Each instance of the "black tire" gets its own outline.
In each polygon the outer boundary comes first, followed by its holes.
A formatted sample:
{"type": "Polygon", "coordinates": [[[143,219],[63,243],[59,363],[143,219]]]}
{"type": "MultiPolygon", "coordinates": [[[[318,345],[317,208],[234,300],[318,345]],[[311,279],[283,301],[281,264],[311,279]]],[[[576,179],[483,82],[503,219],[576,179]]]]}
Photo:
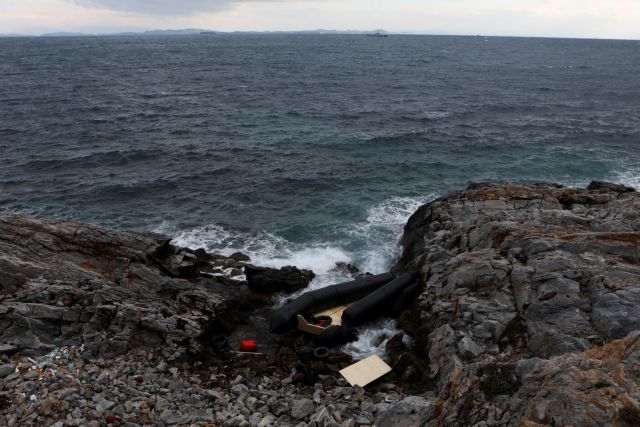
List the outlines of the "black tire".
{"type": "Polygon", "coordinates": [[[316,347],[314,350],[314,356],[319,359],[323,359],[327,358],[330,354],[330,350],[326,347],[316,347]]]}
{"type": "Polygon", "coordinates": [[[221,352],[225,351],[229,348],[228,341],[227,337],[226,337],[222,335],[218,335],[220,336],[215,336],[212,340],[212,345],[215,350],[219,352],[221,352]]]}

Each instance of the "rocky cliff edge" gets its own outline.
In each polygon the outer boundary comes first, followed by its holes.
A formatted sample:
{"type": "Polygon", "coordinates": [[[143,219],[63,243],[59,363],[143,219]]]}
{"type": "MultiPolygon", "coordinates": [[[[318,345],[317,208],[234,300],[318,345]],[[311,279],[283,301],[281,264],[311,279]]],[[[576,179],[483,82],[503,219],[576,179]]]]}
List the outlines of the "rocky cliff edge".
{"type": "Polygon", "coordinates": [[[425,288],[413,308],[401,317],[401,324],[415,339],[412,351],[393,349],[400,360],[412,360],[402,367],[429,386],[435,397],[429,412],[415,425],[504,425],[523,426],[546,425],[640,425],[640,207],[640,194],[624,186],[594,182],[586,189],[571,189],[553,185],[471,185],[466,191],[434,201],[420,208],[407,223],[402,241],[404,251],[395,269],[419,271],[425,288]]]}

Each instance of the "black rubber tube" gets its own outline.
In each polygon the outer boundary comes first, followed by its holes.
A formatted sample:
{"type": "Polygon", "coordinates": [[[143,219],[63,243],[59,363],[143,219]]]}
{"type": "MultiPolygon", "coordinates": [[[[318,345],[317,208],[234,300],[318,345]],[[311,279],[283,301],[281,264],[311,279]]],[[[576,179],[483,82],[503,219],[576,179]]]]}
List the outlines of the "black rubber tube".
{"type": "Polygon", "coordinates": [[[275,333],[284,333],[296,327],[297,323],[297,315],[308,316],[312,314],[326,309],[355,301],[359,299],[381,287],[395,278],[394,273],[384,273],[377,275],[364,277],[350,282],[334,285],[306,293],[290,303],[276,310],[272,313],[270,325],[270,332],[275,333]]]}
{"type": "Polygon", "coordinates": [[[415,282],[415,283],[403,289],[402,293],[398,297],[395,302],[391,313],[393,317],[397,317],[406,309],[410,306],[418,295],[422,286],[419,280],[415,282]]]}
{"type": "Polygon", "coordinates": [[[357,326],[362,324],[369,320],[391,313],[395,302],[402,293],[404,289],[414,284],[417,277],[414,273],[403,273],[396,279],[372,292],[348,307],[344,312],[342,316],[342,322],[350,325],[357,326]]]}
{"type": "Polygon", "coordinates": [[[314,338],[314,344],[318,346],[322,346],[331,348],[346,344],[353,341],[357,340],[358,337],[357,330],[353,327],[347,324],[342,324],[341,326],[327,329],[322,333],[314,338]]]}

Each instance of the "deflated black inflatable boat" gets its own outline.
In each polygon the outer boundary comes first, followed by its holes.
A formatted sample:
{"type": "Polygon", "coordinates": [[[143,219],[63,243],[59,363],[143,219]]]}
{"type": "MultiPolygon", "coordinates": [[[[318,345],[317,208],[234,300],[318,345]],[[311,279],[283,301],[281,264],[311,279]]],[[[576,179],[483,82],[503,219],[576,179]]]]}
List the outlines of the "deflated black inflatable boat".
{"type": "Polygon", "coordinates": [[[354,302],[343,314],[342,319],[344,325],[356,326],[374,318],[390,314],[395,314],[405,306],[411,301],[410,296],[419,289],[416,282],[417,276],[412,273],[404,273],[398,276],[392,273],[385,273],[373,276],[369,276],[349,282],[335,285],[306,293],[290,303],[274,311],[271,318],[270,329],[271,333],[284,333],[296,327],[298,314],[306,317],[323,310],[354,302]]]}

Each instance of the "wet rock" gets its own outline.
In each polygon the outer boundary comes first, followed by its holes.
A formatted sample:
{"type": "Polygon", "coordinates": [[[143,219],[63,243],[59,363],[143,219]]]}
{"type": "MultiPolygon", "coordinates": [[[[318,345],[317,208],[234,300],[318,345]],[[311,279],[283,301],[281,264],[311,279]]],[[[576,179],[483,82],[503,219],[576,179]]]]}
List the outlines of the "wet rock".
{"type": "Polygon", "coordinates": [[[284,292],[291,293],[306,287],[315,276],[313,272],[309,270],[301,270],[292,266],[288,266],[277,269],[262,267],[258,267],[251,265],[246,265],[244,269],[249,287],[253,290],[265,293],[284,292]]]}
{"type": "Polygon", "coordinates": [[[340,262],[336,262],[336,269],[339,271],[349,275],[354,279],[357,279],[366,276],[371,274],[369,273],[365,273],[360,271],[358,267],[350,263],[340,262]]]}
{"type": "Polygon", "coordinates": [[[612,191],[621,193],[637,191],[633,187],[612,183],[600,181],[592,181],[587,188],[587,190],[601,190],[612,191]]]}
{"type": "Polygon", "coordinates": [[[229,256],[230,260],[231,259],[238,262],[250,262],[251,260],[249,256],[244,254],[240,252],[236,252],[229,256]]]}

